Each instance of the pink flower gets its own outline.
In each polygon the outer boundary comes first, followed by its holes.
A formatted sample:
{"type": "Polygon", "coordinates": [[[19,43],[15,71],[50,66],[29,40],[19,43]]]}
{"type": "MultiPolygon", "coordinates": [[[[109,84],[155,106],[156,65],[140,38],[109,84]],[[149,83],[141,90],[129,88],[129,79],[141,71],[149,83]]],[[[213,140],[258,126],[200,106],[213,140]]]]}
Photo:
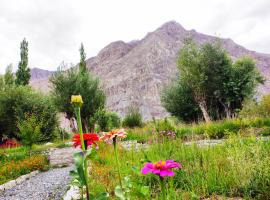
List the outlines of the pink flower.
{"type": "Polygon", "coordinates": [[[174,176],[174,172],[171,170],[175,168],[177,169],[182,168],[182,165],[180,163],[176,162],[173,161],[175,160],[170,160],[162,161],[162,160],[155,163],[151,163],[149,162],[145,163],[144,167],[142,168],[141,173],[144,174],[152,173],[158,175],[162,177],[169,176],[174,176]]]}

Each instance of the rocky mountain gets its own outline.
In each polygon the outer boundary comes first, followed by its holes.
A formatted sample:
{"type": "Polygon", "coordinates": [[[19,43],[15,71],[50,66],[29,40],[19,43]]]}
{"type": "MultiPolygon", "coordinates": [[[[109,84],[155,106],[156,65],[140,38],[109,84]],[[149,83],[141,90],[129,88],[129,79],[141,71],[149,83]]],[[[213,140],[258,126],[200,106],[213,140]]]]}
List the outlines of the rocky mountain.
{"type": "Polygon", "coordinates": [[[30,73],[31,73],[30,85],[35,89],[39,90],[43,92],[48,92],[50,90],[48,78],[55,72],[51,71],[50,71],[38,68],[32,68],[30,73]]]}
{"type": "MultiPolygon", "coordinates": [[[[264,94],[270,92],[270,55],[251,51],[235,43],[230,39],[222,39],[196,32],[195,30],[185,30],[178,22],[171,21],[166,23],[156,30],[147,34],[142,40],[138,40],[127,43],[120,41],[113,42],[101,50],[98,55],[87,60],[87,67],[92,73],[100,78],[107,95],[107,105],[110,110],[118,112],[121,116],[125,115],[127,108],[131,105],[135,105],[139,106],[145,120],[149,120],[153,117],[158,118],[162,118],[169,115],[162,106],[160,100],[160,91],[164,84],[168,83],[171,79],[177,75],[177,71],[176,62],[179,51],[183,45],[183,40],[187,37],[192,37],[196,42],[200,43],[211,42],[220,39],[223,46],[230,54],[234,58],[240,57],[245,55],[249,55],[256,59],[259,71],[266,77],[266,83],[258,88],[259,94],[264,94]]],[[[45,88],[45,82],[37,81],[45,88]]],[[[36,83],[32,81],[32,85],[37,88],[36,83]]]]}

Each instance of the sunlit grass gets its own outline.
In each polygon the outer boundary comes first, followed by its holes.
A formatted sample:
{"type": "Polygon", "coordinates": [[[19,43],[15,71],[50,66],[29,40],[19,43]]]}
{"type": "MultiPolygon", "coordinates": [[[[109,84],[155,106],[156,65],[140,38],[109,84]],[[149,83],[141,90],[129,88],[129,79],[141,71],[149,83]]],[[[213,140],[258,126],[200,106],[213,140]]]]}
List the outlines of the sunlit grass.
{"type": "MultiPolygon", "coordinates": [[[[121,169],[122,177],[131,175],[133,182],[151,186],[152,190],[150,195],[152,199],[157,199],[159,191],[156,185],[157,181],[156,176],[145,176],[135,173],[142,168],[144,162],[148,160],[153,161],[172,159],[182,163],[183,169],[178,171],[173,179],[175,188],[172,195],[183,198],[208,197],[217,194],[222,196],[251,198],[255,197],[261,199],[270,195],[268,189],[270,177],[270,143],[256,140],[254,137],[242,138],[238,136],[232,136],[225,144],[212,147],[207,146],[203,147],[199,147],[196,145],[185,146],[180,140],[168,140],[161,144],[153,144],[148,151],[144,152],[140,151],[138,152],[121,149],[120,152],[121,169]]],[[[99,157],[93,161],[93,172],[91,180],[92,189],[96,192],[105,190],[113,195],[113,189],[118,183],[116,176],[116,163],[113,154],[113,148],[109,145],[101,144],[98,153],[99,157]]]]}

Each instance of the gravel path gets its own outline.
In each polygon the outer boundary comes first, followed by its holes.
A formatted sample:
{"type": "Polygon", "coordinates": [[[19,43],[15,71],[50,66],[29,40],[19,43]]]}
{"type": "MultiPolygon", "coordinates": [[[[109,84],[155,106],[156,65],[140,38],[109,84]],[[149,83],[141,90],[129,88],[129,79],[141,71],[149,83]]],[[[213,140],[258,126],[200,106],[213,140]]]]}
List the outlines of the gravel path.
{"type": "Polygon", "coordinates": [[[9,190],[3,192],[5,193],[0,194],[0,200],[53,200],[51,199],[57,200],[61,200],[68,188],[68,185],[70,181],[69,172],[74,167],[71,166],[63,168],[52,169],[46,172],[39,173],[39,174],[14,187],[9,190]]]}

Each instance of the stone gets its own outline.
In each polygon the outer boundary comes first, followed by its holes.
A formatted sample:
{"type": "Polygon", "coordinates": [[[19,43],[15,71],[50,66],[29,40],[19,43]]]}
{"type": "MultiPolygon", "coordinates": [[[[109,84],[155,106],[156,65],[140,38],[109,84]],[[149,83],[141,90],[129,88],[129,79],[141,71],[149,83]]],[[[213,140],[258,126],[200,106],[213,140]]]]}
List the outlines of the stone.
{"type": "Polygon", "coordinates": [[[80,199],[80,189],[76,186],[71,186],[70,188],[65,195],[63,199],[64,200],[76,200],[80,199]]]}
{"type": "Polygon", "coordinates": [[[2,185],[5,191],[6,190],[10,189],[15,186],[16,186],[16,181],[14,180],[12,180],[2,185]]]}

